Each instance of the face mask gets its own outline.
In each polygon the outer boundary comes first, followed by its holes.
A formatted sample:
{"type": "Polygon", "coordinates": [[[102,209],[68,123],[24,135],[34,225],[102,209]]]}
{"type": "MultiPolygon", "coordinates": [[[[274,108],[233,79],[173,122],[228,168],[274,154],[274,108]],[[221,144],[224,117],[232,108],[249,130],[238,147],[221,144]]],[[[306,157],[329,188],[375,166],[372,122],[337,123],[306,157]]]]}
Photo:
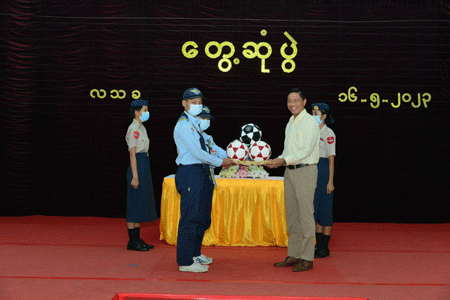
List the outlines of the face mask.
{"type": "Polygon", "coordinates": [[[140,119],[143,123],[144,122],[148,120],[150,116],[149,112],[143,112],[141,116],[140,115],[140,119]]]}
{"type": "Polygon", "coordinates": [[[314,117],[318,123],[320,125],[322,122],[323,121],[319,118],[322,116],[314,116],[314,117]]]}
{"type": "Polygon", "coordinates": [[[204,131],[209,128],[210,124],[210,120],[202,119],[200,119],[200,123],[199,125],[201,130],[204,131]]]}
{"type": "Polygon", "coordinates": [[[190,106],[189,112],[192,116],[196,116],[202,112],[202,104],[198,105],[192,104],[190,106]]]}

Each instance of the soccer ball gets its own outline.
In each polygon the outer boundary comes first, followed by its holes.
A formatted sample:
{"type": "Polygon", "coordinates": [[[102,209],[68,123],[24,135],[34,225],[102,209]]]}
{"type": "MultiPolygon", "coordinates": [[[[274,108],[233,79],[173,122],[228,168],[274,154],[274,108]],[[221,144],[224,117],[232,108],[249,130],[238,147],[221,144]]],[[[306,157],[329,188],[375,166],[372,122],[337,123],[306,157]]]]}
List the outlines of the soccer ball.
{"type": "Polygon", "coordinates": [[[260,130],[258,126],[252,123],[250,123],[241,127],[241,129],[240,140],[247,145],[253,144],[254,143],[260,140],[262,136],[262,132],[260,130]]]}
{"type": "Polygon", "coordinates": [[[243,142],[238,140],[234,140],[227,146],[227,150],[226,151],[229,158],[234,159],[240,160],[242,161],[246,159],[248,155],[249,151],[247,146],[243,142]]]}
{"type": "Polygon", "coordinates": [[[272,153],[271,152],[271,148],[266,142],[262,141],[256,141],[258,142],[253,143],[249,149],[250,156],[252,160],[257,162],[264,161],[269,159],[272,153]]]}

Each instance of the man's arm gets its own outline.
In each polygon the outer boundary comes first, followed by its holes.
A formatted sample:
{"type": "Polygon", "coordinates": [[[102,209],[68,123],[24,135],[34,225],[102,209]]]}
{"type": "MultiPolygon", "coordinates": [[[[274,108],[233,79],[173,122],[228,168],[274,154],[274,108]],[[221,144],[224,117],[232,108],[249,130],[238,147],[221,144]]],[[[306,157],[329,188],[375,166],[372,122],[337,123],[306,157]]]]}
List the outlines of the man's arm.
{"type": "Polygon", "coordinates": [[[203,150],[200,145],[198,132],[191,130],[191,126],[188,122],[188,124],[178,124],[175,133],[175,137],[179,143],[180,143],[187,149],[190,154],[199,160],[206,164],[213,165],[217,167],[221,166],[223,164],[223,160],[210,154],[203,150]]]}
{"type": "Polygon", "coordinates": [[[212,150],[216,152],[216,156],[223,159],[226,158],[228,158],[228,156],[225,150],[220,147],[216,144],[215,143],[212,137],[208,135],[208,139],[210,139],[212,146],[212,150]]]}

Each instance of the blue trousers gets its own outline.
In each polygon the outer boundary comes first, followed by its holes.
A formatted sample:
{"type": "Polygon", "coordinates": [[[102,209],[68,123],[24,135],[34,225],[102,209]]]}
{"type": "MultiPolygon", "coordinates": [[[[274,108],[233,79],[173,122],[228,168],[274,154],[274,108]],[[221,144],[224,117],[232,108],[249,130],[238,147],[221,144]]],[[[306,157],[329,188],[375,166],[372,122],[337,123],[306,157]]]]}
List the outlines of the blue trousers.
{"type": "Polygon", "coordinates": [[[332,206],[333,208],[333,191],[331,194],[327,194],[327,186],[329,179],[329,162],[328,158],[320,157],[318,165],[318,176],[317,185],[314,198],[314,215],[316,223],[322,226],[333,226],[332,206]]]}
{"type": "Polygon", "coordinates": [[[205,231],[210,227],[211,221],[211,211],[214,186],[210,178],[210,172],[209,165],[197,164],[191,165],[180,165],[175,176],[175,182],[177,190],[181,196],[180,205],[180,211],[181,215],[178,228],[177,245],[177,262],[179,266],[187,266],[193,264],[193,257],[201,255],[201,246],[205,231]]]}

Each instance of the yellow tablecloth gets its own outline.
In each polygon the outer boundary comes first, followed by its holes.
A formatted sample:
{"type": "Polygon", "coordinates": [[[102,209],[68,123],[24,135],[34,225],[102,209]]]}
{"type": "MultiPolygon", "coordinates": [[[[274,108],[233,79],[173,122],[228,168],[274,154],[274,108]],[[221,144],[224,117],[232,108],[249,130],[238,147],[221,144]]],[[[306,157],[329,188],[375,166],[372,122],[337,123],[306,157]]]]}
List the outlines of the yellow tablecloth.
{"type": "MultiPolygon", "coordinates": [[[[271,246],[275,245],[286,247],[288,238],[286,225],[284,197],[284,187],[282,178],[268,179],[224,179],[216,177],[218,186],[214,190],[212,206],[212,221],[211,226],[205,233],[203,245],[252,246],[271,246]]],[[[180,196],[176,190],[174,178],[169,176],[164,179],[162,193],[160,227],[160,239],[165,240],[169,244],[175,245],[177,241],[178,224],[180,216],[180,196]]]]}

